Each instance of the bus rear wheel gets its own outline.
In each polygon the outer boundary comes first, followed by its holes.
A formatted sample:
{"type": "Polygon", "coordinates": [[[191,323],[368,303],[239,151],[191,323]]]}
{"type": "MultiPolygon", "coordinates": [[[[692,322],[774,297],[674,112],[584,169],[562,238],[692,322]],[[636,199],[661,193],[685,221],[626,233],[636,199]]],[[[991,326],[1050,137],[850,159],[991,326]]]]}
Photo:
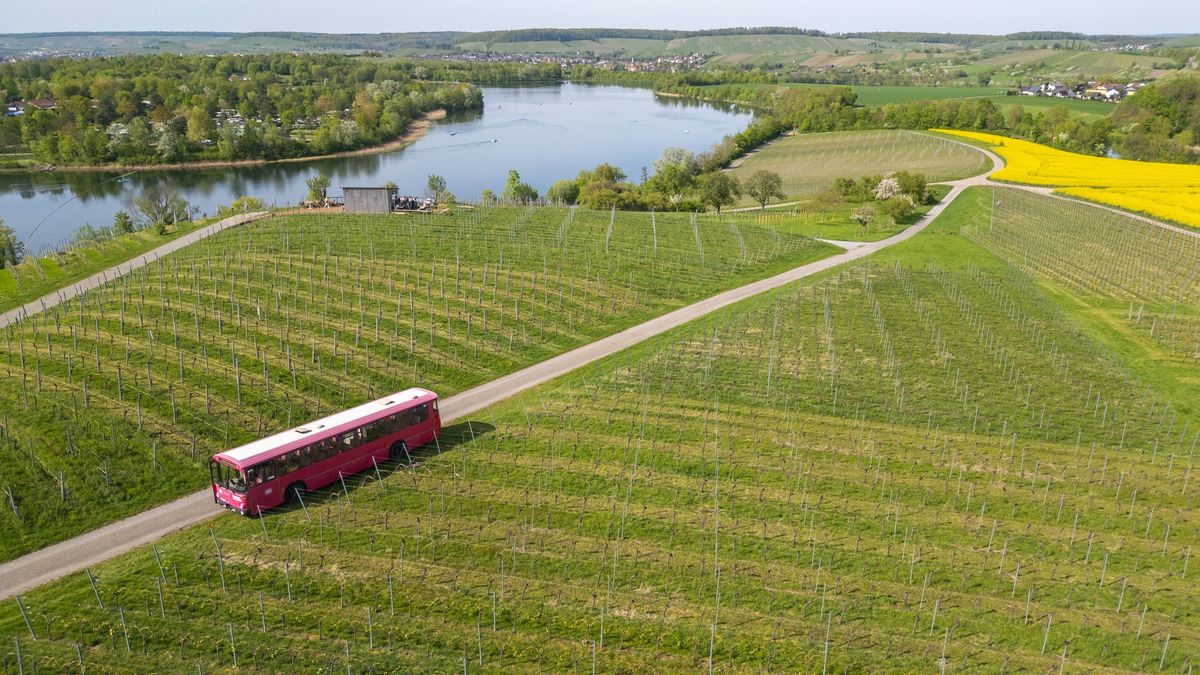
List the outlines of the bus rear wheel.
{"type": "Polygon", "coordinates": [[[411,460],[406,443],[402,440],[391,445],[389,449],[389,459],[396,460],[403,458],[406,460],[406,463],[411,463],[411,460]]]}
{"type": "Polygon", "coordinates": [[[305,485],[302,483],[298,482],[289,485],[285,492],[285,497],[288,502],[292,502],[301,501],[307,492],[305,485]]]}

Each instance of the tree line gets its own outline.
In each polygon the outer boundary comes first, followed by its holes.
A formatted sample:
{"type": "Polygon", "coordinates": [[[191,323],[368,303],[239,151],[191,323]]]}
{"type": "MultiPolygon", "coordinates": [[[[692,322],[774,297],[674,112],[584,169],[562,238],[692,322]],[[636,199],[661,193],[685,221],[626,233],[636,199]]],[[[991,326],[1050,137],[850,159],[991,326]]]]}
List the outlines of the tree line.
{"type": "Polygon", "coordinates": [[[330,55],[272,55],[215,57],[164,55],[22,61],[0,65],[0,96],[4,101],[52,99],[57,107],[48,111],[27,105],[22,116],[4,118],[0,124],[0,146],[25,147],[39,162],[53,164],[150,164],[209,160],[280,159],[356,149],[385,142],[400,136],[414,119],[437,108],[452,111],[481,108],[483,95],[474,85],[436,79],[453,69],[412,62],[387,62],[330,55]]]}

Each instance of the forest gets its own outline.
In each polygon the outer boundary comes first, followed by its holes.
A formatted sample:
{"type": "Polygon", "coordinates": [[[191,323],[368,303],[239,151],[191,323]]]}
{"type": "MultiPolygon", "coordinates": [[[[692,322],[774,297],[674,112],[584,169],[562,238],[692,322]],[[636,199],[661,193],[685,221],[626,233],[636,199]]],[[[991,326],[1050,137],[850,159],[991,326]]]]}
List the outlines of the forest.
{"type": "MultiPolygon", "coordinates": [[[[413,120],[433,110],[455,111],[482,107],[482,94],[476,86],[442,78],[446,75],[488,74],[498,69],[467,68],[322,55],[275,55],[210,57],[166,55],[24,61],[0,65],[0,96],[23,114],[4,117],[0,129],[0,147],[26,148],[38,162],[49,164],[161,164],[199,161],[270,160],[352,150],[387,142],[401,136],[413,120]],[[53,110],[14,102],[52,100],[53,110]]],[[[496,77],[519,77],[521,73],[497,72],[496,77]]]]}

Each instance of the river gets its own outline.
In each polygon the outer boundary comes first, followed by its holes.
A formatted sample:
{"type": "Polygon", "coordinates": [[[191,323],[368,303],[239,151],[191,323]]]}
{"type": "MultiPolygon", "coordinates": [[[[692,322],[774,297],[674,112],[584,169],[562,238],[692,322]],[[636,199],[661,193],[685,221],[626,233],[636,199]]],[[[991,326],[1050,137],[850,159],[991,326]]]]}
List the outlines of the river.
{"type": "Polygon", "coordinates": [[[305,179],[322,172],[332,179],[331,195],[340,195],[342,186],[378,186],[389,180],[397,183],[401,194],[422,195],[428,174],[445,176],[449,190],[463,200],[476,200],[485,188],[499,193],[511,168],[542,193],[557,179],[574,177],[579,170],[607,162],[621,167],[635,182],[668,145],[700,152],[750,123],[748,110],[654,95],[651,91],[619,86],[557,85],[484,88],[484,110],[450,116],[432,125],[428,133],[411,145],[395,151],[373,155],[243,167],[139,172],[119,180],[115,172],[75,172],[0,174],[0,216],[34,252],[65,242],[80,225],[109,226],[117,210],[127,209],[149,184],[167,184],[206,214],[244,194],[254,196],[271,205],[296,204],[305,197],[305,179]]]}

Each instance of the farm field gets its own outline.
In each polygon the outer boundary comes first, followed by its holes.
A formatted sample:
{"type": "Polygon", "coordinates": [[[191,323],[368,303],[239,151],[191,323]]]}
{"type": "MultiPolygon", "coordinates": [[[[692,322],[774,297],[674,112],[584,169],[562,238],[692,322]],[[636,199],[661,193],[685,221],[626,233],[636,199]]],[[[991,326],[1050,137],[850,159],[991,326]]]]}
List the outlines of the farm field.
{"type": "Polygon", "coordinates": [[[306,507],[250,519],[227,514],[0,606],[4,667],[56,671],[313,670],[634,670],[653,662],[660,670],[897,671],[1187,671],[1200,650],[1199,592],[1190,558],[1198,539],[1197,484],[1191,480],[1198,417],[1177,407],[1158,383],[1144,380],[1053,295],[1059,291],[1122,302],[1183,302],[1195,290],[1164,282],[1170,270],[1197,262],[1195,252],[1172,244],[1115,250],[1129,266],[1118,270],[1109,258],[1078,256],[1064,273],[1051,260],[1085,241],[1107,241],[1114,225],[1092,226],[1097,209],[1035,195],[1007,209],[1010,189],[971,188],[925,232],[877,257],[746,301],[494,407],[448,429],[439,452],[426,451],[412,468],[391,466],[315,497],[306,507]],[[1049,237],[1015,250],[1021,235],[1039,228],[1049,237]],[[1046,259],[1022,262],[1036,246],[1046,259]],[[1047,228],[1067,217],[1073,228],[1047,228]]]}
{"type": "Polygon", "coordinates": [[[850,86],[857,96],[856,103],[863,106],[880,106],[890,103],[903,103],[912,101],[969,98],[988,98],[1005,96],[1006,91],[1004,87],[950,86],[945,87],[931,86],[850,86]]]}
{"type": "Polygon", "coordinates": [[[924,173],[930,181],[946,180],[978,174],[986,170],[991,162],[981,153],[948,140],[908,131],[880,130],[799,134],[782,137],[745,158],[732,172],[740,179],[758,170],[769,170],[780,174],[783,180],[783,190],[789,199],[811,195],[828,189],[838,177],[857,178],[864,175],[880,175],[894,171],[905,170],[924,173]]]}
{"type": "Polygon", "coordinates": [[[987,144],[1006,161],[1006,166],[991,176],[997,180],[1054,187],[1058,192],[1180,223],[1195,228],[1200,228],[1200,166],[1112,159],[1075,154],[1026,141],[977,132],[938,130],[947,133],[987,144]]]}
{"type": "Polygon", "coordinates": [[[1084,118],[1090,120],[1111,116],[1117,105],[1101,101],[1074,99],[1060,99],[1051,97],[1010,96],[988,96],[1002,111],[1006,112],[1013,107],[1020,106],[1026,111],[1034,114],[1058,107],[1065,107],[1071,116],[1084,118]]]}
{"type": "Polygon", "coordinates": [[[7,559],[205,485],[209,454],[408,386],[426,386],[447,396],[712,294],[836,252],[834,247],[755,224],[753,215],[692,218],[689,214],[629,214],[550,208],[462,210],[453,216],[371,217],[312,214],[277,217],[222,232],[93,291],[5,329],[0,348],[0,409],[0,458],[3,462],[0,559],[7,559]]]}

